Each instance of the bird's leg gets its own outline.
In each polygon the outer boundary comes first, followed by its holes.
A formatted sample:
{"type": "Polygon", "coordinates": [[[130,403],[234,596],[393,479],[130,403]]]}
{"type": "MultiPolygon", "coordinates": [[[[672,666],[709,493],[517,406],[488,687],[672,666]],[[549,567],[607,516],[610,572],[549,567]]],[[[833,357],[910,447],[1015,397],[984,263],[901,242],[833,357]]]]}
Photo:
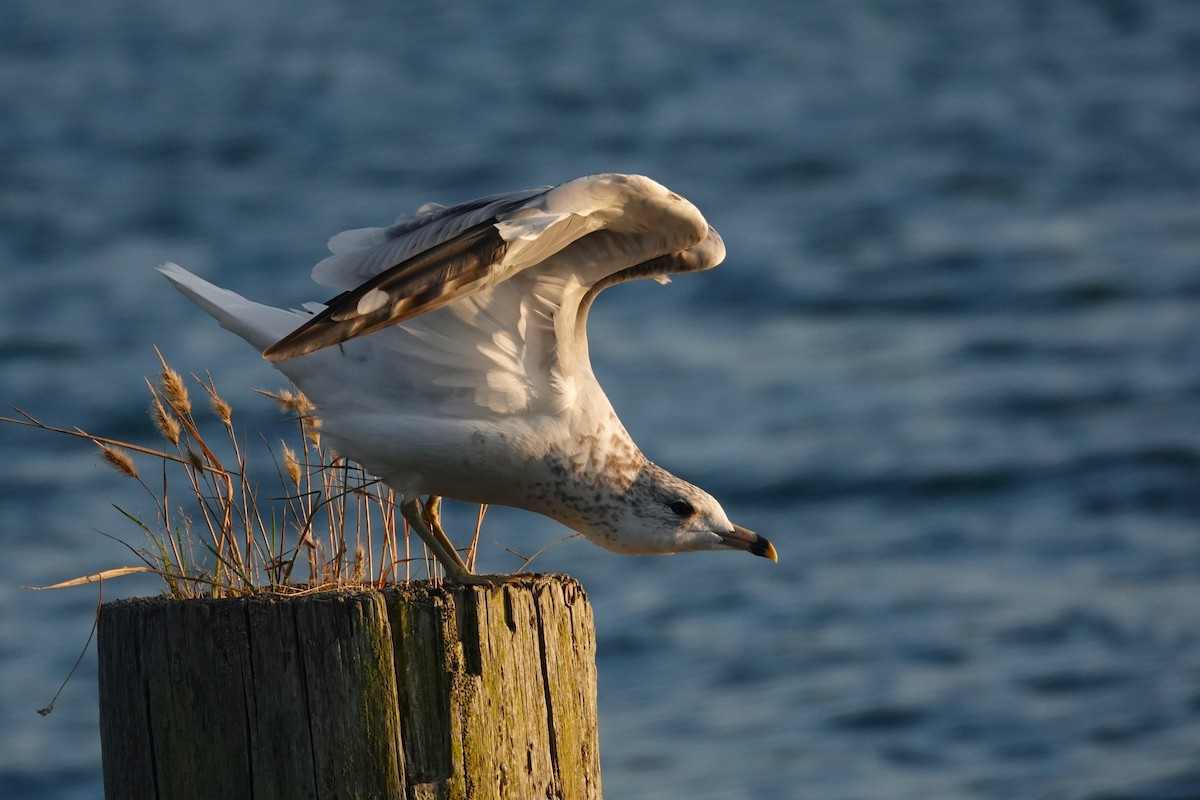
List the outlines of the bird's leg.
{"type": "Polygon", "coordinates": [[[474,574],[467,569],[452,546],[447,547],[448,542],[443,532],[440,538],[433,532],[424,518],[419,499],[406,500],[401,506],[402,515],[411,528],[415,530],[445,569],[449,581],[469,585],[481,585],[494,586],[505,581],[502,576],[480,576],[474,574]]]}
{"type": "Polygon", "coordinates": [[[440,512],[442,497],[431,494],[423,505],[424,516],[430,531],[439,541],[442,546],[451,556],[458,566],[468,573],[471,571],[464,562],[441,525],[441,516],[440,512]]]}

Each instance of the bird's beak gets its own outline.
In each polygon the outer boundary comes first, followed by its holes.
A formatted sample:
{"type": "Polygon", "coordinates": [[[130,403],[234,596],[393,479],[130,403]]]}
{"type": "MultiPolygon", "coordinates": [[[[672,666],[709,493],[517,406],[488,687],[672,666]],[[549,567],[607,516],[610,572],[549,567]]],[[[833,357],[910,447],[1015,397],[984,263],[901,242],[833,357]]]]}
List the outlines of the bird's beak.
{"type": "Polygon", "coordinates": [[[754,555],[767,558],[774,562],[778,561],[776,550],[770,541],[764,537],[754,532],[735,524],[732,531],[718,534],[724,544],[730,547],[746,551],[754,555]]]}

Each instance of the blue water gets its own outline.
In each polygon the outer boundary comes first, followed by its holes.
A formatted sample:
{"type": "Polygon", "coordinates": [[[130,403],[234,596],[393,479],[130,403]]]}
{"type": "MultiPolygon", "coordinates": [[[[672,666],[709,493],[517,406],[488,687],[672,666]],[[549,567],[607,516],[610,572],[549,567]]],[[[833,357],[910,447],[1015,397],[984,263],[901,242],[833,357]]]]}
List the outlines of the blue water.
{"type": "MultiPolygon", "coordinates": [[[[650,457],[716,493],[732,517],[777,542],[779,565],[730,553],[629,560],[574,540],[550,549],[537,566],[574,573],[588,587],[598,619],[603,782],[610,798],[1048,798],[1177,800],[1200,797],[1200,17],[1195,2],[738,2],[434,4],[408,10],[389,2],[4,2],[0,21],[0,398],[62,425],[152,442],[141,377],[154,371],[156,343],[181,371],[211,372],[247,427],[274,430],[276,410],[249,390],[282,385],[253,352],[176,295],[151,269],[168,258],[252,297],[288,305],[324,297],[307,279],[332,232],[387,222],[401,210],[606,171],[645,172],[695,201],[726,238],[730,258],[715,272],[613,290],[600,301],[591,323],[594,362],[626,424],[650,457]]],[[[93,651],[48,718],[38,717],[85,642],[95,589],[34,593],[22,590],[133,560],[98,530],[138,540],[110,503],[137,507],[143,496],[77,443],[4,426],[0,443],[0,797],[89,798],[101,795],[93,651]]],[[[484,536],[527,552],[560,537],[563,530],[524,513],[493,513],[484,536]]],[[[105,599],[160,590],[154,580],[109,582],[105,599]]],[[[509,570],[514,560],[489,543],[483,567],[509,570]]]]}

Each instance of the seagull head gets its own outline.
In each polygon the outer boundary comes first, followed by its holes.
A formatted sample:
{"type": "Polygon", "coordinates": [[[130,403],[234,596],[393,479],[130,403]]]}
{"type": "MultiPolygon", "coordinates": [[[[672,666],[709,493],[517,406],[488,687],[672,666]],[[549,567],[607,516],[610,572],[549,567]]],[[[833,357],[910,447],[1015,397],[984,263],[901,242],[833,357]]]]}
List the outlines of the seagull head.
{"type": "Polygon", "coordinates": [[[632,485],[618,497],[612,514],[601,522],[600,529],[584,530],[585,535],[606,548],[630,554],[662,554],[706,550],[740,550],[777,562],[776,550],[768,539],[730,521],[718,501],[705,491],[647,462],[632,485]]]}

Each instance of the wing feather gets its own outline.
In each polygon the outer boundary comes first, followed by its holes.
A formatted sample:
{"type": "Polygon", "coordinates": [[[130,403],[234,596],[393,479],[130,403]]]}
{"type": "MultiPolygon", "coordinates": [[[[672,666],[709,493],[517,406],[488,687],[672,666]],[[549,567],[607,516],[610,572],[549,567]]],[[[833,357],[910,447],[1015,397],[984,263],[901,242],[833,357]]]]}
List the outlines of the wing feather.
{"type": "Polygon", "coordinates": [[[403,381],[404,365],[428,364],[430,369],[418,370],[429,387],[442,387],[445,412],[468,414],[480,406],[497,413],[518,413],[535,407],[551,412],[571,406],[581,374],[590,376],[584,327],[588,310],[599,290],[639,277],[658,277],[713,267],[725,256],[721,239],[692,204],[649,179],[638,176],[597,175],[552,187],[493,196],[450,208],[428,206],[388,227],[347,231],[330,239],[331,256],[316,266],[314,276],[319,282],[345,289],[310,320],[263,352],[271,360],[293,358],[373,332],[372,347],[352,349],[359,357],[368,352],[391,362],[377,364],[403,381]]]}
{"type": "Polygon", "coordinates": [[[402,215],[390,226],[355,229],[336,234],[327,243],[332,254],[313,268],[312,277],[318,284],[344,291],[352,290],[380,273],[430,248],[454,238],[469,229],[528,203],[533,198],[548,191],[550,186],[490,196],[451,207],[430,203],[423,205],[415,215],[402,215]]]}

